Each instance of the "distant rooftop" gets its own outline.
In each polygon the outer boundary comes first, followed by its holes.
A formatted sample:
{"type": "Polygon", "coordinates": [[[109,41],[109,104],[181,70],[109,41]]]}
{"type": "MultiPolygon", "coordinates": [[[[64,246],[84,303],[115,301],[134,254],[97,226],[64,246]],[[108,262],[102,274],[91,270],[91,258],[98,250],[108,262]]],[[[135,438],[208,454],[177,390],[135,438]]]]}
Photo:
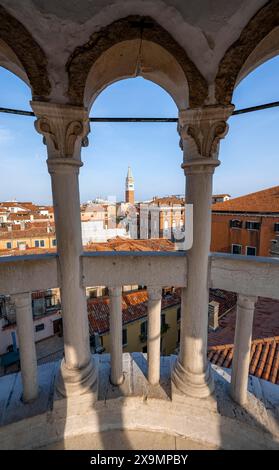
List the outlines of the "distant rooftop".
{"type": "Polygon", "coordinates": [[[214,204],[212,207],[212,212],[224,212],[263,213],[279,213],[279,186],[277,186],[266,189],[246,195],[231,199],[230,200],[214,204]]]}

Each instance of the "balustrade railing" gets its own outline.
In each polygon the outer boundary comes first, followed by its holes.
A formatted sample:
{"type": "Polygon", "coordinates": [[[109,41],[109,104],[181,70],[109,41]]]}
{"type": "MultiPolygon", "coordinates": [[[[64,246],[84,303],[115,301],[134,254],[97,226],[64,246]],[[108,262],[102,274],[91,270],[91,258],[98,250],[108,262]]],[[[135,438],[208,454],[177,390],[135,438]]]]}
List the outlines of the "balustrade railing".
{"type": "MultiPolygon", "coordinates": [[[[163,287],[169,286],[187,288],[187,252],[99,252],[95,253],[84,253],[81,258],[83,276],[81,282],[83,286],[109,285],[110,302],[111,382],[119,386],[123,380],[122,351],[122,285],[146,285],[148,292],[148,326],[147,343],[148,379],[151,385],[159,384],[160,377],[161,296],[163,287]]],[[[231,384],[231,395],[236,402],[244,404],[247,398],[247,387],[254,306],[257,296],[279,299],[279,259],[243,256],[214,253],[210,255],[210,265],[209,286],[238,293],[234,354],[231,384]]],[[[0,294],[13,296],[17,311],[17,330],[20,351],[24,401],[28,402],[36,398],[38,391],[36,358],[32,315],[31,292],[60,287],[59,257],[54,254],[49,255],[35,255],[0,258],[0,294]]]]}

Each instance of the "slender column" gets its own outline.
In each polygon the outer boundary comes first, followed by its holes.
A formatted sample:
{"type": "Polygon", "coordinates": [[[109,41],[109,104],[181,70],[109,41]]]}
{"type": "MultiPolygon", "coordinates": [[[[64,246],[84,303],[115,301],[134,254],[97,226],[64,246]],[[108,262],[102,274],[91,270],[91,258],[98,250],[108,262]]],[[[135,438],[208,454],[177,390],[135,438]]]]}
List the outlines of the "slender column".
{"type": "Polygon", "coordinates": [[[246,296],[239,294],[238,297],[237,304],[236,325],[234,343],[234,351],[232,368],[231,385],[230,392],[233,399],[238,403],[242,405],[246,403],[247,399],[248,373],[249,375],[250,356],[252,333],[253,320],[255,304],[257,297],[246,296]]]}
{"type": "Polygon", "coordinates": [[[122,350],[123,349],[122,344],[122,287],[109,287],[110,305],[110,340],[111,362],[111,382],[115,385],[119,385],[123,383],[124,379],[123,373],[122,350]]]}
{"type": "Polygon", "coordinates": [[[35,123],[36,130],[44,136],[44,142],[47,146],[48,156],[47,164],[51,179],[56,231],[58,257],[60,277],[64,340],[64,355],[56,385],[58,392],[64,396],[68,396],[85,393],[96,384],[96,370],[93,363],[90,351],[87,306],[85,289],[82,285],[82,272],[81,257],[83,249],[82,245],[80,211],[79,183],[78,179],[79,169],[82,165],[81,158],[81,146],[85,144],[89,128],[87,112],[84,108],[74,107],[50,103],[32,102],[32,107],[38,119],[35,123]]]}
{"type": "Polygon", "coordinates": [[[204,108],[184,111],[180,113],[179,129],[184,156],[183,168],[186,176],[186,202],[193,205],[193,247],[188,251],[187,262],[187,288],[182,289],[181,326],[180,350],[178,359],[174,368],[172,378],[174,386],[183,393],[192,397],[203,398],[211,394],[214,389],[214,383],[209,362],[207,358],[208,308],[209,298],[208,257],[210,248],[211,228],[212,180],[215,167],[219,165],[218,157],[219,143],[220,139],[225,136],[227,129],[226,121],[234,107],[209,106],[204,108]]]}
{"type": "Polygon", "coordinates": [[[30,402],[36,399],[38,394],[37,365],[34,332],[34,327],[32,311],[31,293],[22,293],[11,296],[15,305],[16,311],[17,334],[19,343],[20,362],[23,391],[23,402],[30,402]]]}
{"type": "Polygon", "coordinates": [[[148,363],[148,380],[150,384],[155,385],[159,383],[160,377],[160,350],[161,328],[161,308],[162,288],[158,287],[148,287],[148,334],[147,341],[148,363]]]}

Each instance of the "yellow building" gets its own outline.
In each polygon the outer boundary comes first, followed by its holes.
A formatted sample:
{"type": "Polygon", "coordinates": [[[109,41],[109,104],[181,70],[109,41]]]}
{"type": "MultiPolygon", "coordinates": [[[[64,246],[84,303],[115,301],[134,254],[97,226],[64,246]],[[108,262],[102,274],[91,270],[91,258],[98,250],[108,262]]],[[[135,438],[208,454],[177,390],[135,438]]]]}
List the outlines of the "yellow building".
{"type": "MultiPolygon", "coordinates": [[[[123,294],[123,352],[147,352],[147,307],[148,295],[146,290],[139,290],[137,291],[123,294]]],[[[161,334],[161,355],[167,355],[174,353],[179,341],[180,311],[180,295],[176,292],[165,294],[162,298],[161,325],[162,323],[161,334]]],[[[97,333],[105,352],[110,352],[109,311],[109,298],[104,298],[100,299],[89,299],[88,304],[90,333],[92,335],[97,333]]]]}
{"type": "Polygon", "coordinates": [[[0,251],[5,252],[5,251],[16,250],[41,249],[52,249],[56,247],[56,236],[54,231],[50,231],[48,227],[42,227],[38,228],[32,228],[21,230],[9,230],[0,232],[0,251]]]}

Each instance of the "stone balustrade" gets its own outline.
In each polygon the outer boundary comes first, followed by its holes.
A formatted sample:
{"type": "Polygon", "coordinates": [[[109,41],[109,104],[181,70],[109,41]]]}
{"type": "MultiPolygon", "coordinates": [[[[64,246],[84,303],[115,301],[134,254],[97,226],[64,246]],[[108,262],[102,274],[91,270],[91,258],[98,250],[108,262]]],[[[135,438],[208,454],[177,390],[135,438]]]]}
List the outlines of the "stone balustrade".
{"type": "MultiPolygon", "coordinates": [[[[122,346],[122,286],[128,283],[146,285],[149,293],[148,312],[148,336],[147,341],[148,349],[148,380],[151,385],[159,384],[160,377],[160,330],[161,294],[163,286],[181,287],[187,296],[187,252],[123,252],[112,252],[108,253],[83,253],[81,257],[82,265],[82,287],[94,285],[108,285],[111,299],[110,305],[111,351],[111,382],[119,386],[123,381],[122,346]]],[[[279,299],[279,260],[271,258],[249,257],[214,253],[209,256],[210,276],[210,287],[233,291],[238,294],[235,340],[235,350],[232,370],[231,395],[236,402],[244,404],[247,398],[247,389],[250,348],[254,307],[257,296],[261,296],[279,299]]],[[[60,278],[58,256],[49,254],[12,257],[4,257],[0,259],[0,293],[7,295],[13,295],[16,300],[19,344],[20,352],[24,402],[35,400],[37,394],[36,361],[34,343],[34,333],[31,322],[32,314],[29,292],[50,288],[60,287],[60,278]]]]}

